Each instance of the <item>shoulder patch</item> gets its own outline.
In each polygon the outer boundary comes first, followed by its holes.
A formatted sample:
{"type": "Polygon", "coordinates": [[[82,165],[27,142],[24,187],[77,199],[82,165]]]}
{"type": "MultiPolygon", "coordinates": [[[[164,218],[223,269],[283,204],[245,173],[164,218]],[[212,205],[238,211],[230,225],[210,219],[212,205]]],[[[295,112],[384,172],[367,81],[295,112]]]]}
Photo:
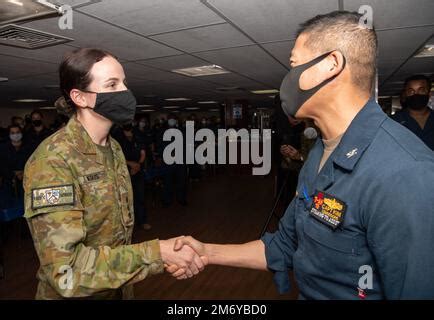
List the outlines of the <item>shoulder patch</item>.
{"type": "Polygon", "coordinates": [[[71,184],[67,185],[63,185],[48,187],[32,189],[32,209],[37,209],[47,207],[66,205],[73,205],[75,202],[75,195],[74,186],[71,184]]]}

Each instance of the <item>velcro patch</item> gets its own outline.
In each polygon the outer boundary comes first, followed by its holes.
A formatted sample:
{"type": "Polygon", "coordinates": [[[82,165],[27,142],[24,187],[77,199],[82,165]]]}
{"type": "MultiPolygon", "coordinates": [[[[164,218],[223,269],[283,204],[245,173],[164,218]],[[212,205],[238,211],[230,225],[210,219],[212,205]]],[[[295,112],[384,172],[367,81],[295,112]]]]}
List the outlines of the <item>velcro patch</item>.
{"type": "Polygon", "coordinates": [[[334,229],[335,229],[343,222],[346,209],[346,204],[342,201],[335,197],[324,192],[317,191],[314,197],[310,213],[314,218],[334,229]]]}
{"type": "Polygon", "coordinates": [[[32,189],[32,209],[37,209],[47,207],[66,205],[73,205],[75,202],[75,195],[74,188],[72,184],[68,185],[62,185],[42,188],[32,189]]]}

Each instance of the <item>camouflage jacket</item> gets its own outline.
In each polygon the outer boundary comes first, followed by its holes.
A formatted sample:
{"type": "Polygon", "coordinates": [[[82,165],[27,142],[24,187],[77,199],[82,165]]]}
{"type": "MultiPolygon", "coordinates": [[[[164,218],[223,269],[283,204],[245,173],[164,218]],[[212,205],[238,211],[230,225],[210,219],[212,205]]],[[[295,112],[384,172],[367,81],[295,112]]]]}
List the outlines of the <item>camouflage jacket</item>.
{"type": "Polygon", "coordinates": [[[125,159],[120,146],[115,140],[109,137],[108,142],[113,153],[114,168],[106,168],[103,153],[98,149],[74,115],[66,126],[42,142],[27,162],[24,175],[25,203],[25,216],[28,222],[40,263],[40,267],[37,276],[39,282],[36,299],[52,299],[88,297],[97,298],[132,298],[132,284],[139,281],[152,274],[161,273],[163,269],[158,240],[154,240],[131,245],[132,232],[134,223],[132,187],[125,159]]]}

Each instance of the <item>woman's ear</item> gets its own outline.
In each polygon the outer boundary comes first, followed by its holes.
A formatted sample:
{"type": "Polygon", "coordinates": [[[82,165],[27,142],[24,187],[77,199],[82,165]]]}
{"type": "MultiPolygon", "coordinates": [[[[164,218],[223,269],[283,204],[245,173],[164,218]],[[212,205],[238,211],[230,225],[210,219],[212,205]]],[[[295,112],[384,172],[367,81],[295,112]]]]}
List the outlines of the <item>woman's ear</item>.
{"type": "Polygon", "coordinates": [[[79,107],[84,108],[88,107],[88,104],[85,96],[82,91],[81,91],[77,89],[72,89],[70,92],[70,97],[74,104],[79,107]]]}

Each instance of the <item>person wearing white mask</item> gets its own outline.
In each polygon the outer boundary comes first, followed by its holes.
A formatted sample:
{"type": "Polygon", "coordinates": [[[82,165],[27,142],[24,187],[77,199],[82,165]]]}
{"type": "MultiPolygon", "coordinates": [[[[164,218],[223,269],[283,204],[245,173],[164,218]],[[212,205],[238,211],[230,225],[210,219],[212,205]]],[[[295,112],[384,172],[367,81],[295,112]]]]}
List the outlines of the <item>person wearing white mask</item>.
{"type": "Polygon", "coordinates": [[[5,181],[13,188],[13,193],[17,198],[21,198],[23,195],[23,189],[22,184],[24,167],[27,160],[31,154],[31,149],[27,143],[23,142],[23,137],[22,128],[18,125],[14,124],[9,127],[9,141],[3,144],[0,148],[0,165],[6,173],[5,181]]]}

